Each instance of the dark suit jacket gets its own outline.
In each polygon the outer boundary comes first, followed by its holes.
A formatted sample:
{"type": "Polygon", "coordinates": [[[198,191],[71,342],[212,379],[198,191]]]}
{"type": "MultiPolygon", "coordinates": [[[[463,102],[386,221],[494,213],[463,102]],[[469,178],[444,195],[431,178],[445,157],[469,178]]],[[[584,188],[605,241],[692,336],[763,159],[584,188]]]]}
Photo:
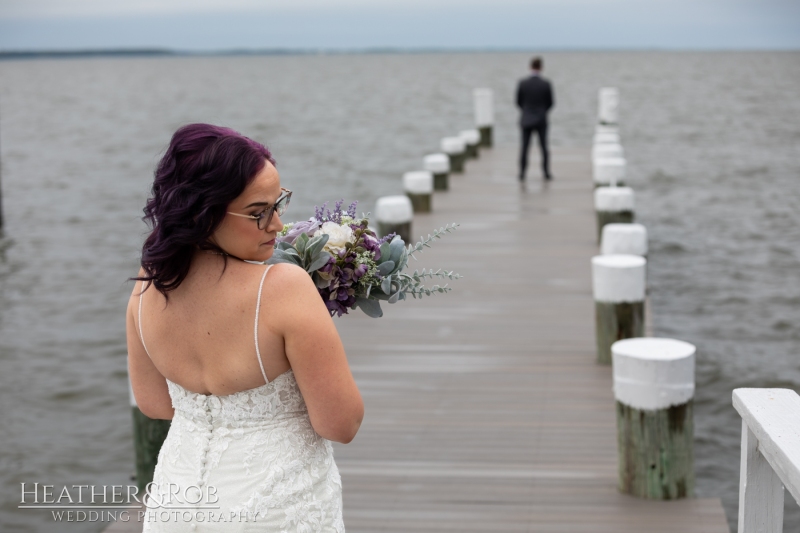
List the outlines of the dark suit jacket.
{"type": "Polygon", "coordinates": [[[554,104],[553,92],[550,82],[540,76],[532,75],[521,80],[518,85],[517,92],[517,105],[521,110],[521,115],[519,123],[522,128],[534,127],[547,123],[547,113],[554,104]]]}

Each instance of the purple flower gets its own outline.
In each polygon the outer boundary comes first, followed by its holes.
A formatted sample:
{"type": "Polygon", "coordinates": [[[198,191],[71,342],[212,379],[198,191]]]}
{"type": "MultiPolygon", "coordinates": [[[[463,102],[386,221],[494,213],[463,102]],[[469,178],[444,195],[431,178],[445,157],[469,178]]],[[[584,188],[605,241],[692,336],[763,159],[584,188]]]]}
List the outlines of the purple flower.
{"type": "Polygon", "coordinates": [[[368,268],[366,264],[360,264],[356,269],[354,276],[356,279],[360,278],[365,275],[368,270],[368,268]]]}
{"type": "Polygon", "coordinates": [[[289,230],[285,236],[280,236],[276,238],[276,242],[286,242],[293,244],[302,233],[306,233],[312,238],[319,228],[318,222],[313,218],[306,221],[298,222],[289,230]]]}

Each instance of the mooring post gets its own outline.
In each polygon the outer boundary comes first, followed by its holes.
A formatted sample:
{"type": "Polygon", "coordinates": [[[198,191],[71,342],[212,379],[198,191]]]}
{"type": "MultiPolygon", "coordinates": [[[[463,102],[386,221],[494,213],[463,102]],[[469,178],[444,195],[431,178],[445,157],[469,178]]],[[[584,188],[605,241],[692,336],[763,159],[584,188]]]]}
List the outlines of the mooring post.
{"type": "Polygon", "coordinates": [[[489,148],[493,146],[493,126],[494,120],[493,97],[493,93],[492,89],[486,88],[476,88],[473,92],[475,122],[476,126],[480,132],[480,146],[489,148]]]}
{"type": "Polygon", "coordinates": [[[644,336],[644,313],[646,261],[643,257],[631,255],[599,255],[592,258],[592,269],[593,291],[595,303],[597,362],[601,364],[611,364],[611,345],[618,340],[644,336]]]}
{"type": "Polygon", "coordinates": [[[619,129],[617,125],[606,124],[602,124],[598,123],[595,127],[595,134],[605,134],[610,133],[614,134],[619,135],[619,129]]]}
{"type": "Polygon", "coordinates": [[[598,101],[598,123],[602,125],[616,125],[618,122],[618,114],[619,94],[617,89],[615,88],[606,87],[599,90],[598,101]]]}
{"type": "Polygon", "coordinates": [[[695,346],[679,340],[660,338],[637,338],[618,341],[612,345],[614,390],[616,402],[618,441],[619,491],[642,498],[665,500],[692,497],[694,490],[693,450],[693,400],[695,385],[695,346]]]}
{"type": "Polygon", "coordinates": [[[598,243],[601,242],[602,231],[605,225],[611,223],[632,223],[634,219],[634,191],[629,187],[615,187],[602,187],[595,189],[594,198],[597,221],[597,233],[598,243]]]}
{"type": "Polygon", "coordinates": [[[465,151],[466,145],[461,137],[446,137],[440,140],[440,149],[450,158],[450,168],[452,173],[463,173],[464,171],[465,151]]]}
{"type": "Polygon", "coordinates": [[[602,158],[593,158],[592,165],[592,174],[595,187],[600,187],[614,185],[624,185],[626,173],[626,159],[618,157],[610,158],[604,157],[602,158]]]}
{"type": "Polygon", "coordinates": [[[621,144],[609,142],[607,143],[600,143],[594,142],[592,150],[592,159],[611,158],[624,158],[624,150],[621,144]]]}
{"type": "Polygon", "coordinates": [[[434,187],[434,181],[433,174],[428,170],[407,172],[403,176],[403,184],[405,192],[412,204],[413,212],[427,213],[432,211],[432,199],[434,187]]]}
{"type": "Polygon", "coordinates": [[[620,138],[619,134],[615,131],[600,131],[595,133],[593,140],[593,145],[602,144],[621,144],[620,138]]]}
{"type": "Polygon", "coordinates": [[[449,189],[448,179],[450,170],[450,160],[447,154],[440,153],[426,155],[423,160],[423,169],[432,173],[434,181],[434,190],[441,191],[449,189]]]}
{"type": "Polygon", "coordinates": [[[603,226],[601,240],[601,255],[612,255],[616,254],[635,255],[646,257],[648,252],[648,240],[646,227],[641,224],[631,223],[610,223],[603,226]]]}
{"type": "Polygon", "coordinates": [[[480,134],[479,130],[476,129],[462,130],[459,135],[465,144],[465,154],[467,158],[475,159],[479,157],[480,134]]]}
{"type": "Polygon", "coordinates": [[[386,196],[378,198],[376,205],[376,217],[378,224],[378,234],[382,237],[392,233],[398,234],[406,243],[410,243],[411,237],[411,225],[413,218],[413,209],[411,201],[406,195],[396,195],[394,196],[386,196]]]}
{"type": "Polygon", "coordinates": [[[132,411],[135,460],[136,483],[142,495],[147,485],[152,481],[159,453],[171,425],[171,421],[165,420],[152,419],[143,414],[139,409],[136,402],[131,384],[129,379],[129,395],[132,411]]]}

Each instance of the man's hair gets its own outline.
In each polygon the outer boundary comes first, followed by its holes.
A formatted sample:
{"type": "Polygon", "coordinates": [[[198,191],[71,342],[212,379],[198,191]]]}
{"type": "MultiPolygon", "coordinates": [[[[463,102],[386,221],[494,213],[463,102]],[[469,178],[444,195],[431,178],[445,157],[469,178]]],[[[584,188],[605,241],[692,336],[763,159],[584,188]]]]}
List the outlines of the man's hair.
{"type": "Polygon", "coordinates": [[[543,61],[541,57],[537,56],[531,60],[530,66],[532,70],[541,70],[542,68],[543,61]]]}

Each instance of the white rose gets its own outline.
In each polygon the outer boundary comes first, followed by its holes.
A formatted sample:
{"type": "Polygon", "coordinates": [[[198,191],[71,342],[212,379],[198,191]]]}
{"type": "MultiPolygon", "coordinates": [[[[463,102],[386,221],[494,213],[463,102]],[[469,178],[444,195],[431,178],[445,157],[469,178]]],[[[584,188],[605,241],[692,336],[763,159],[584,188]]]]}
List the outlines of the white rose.
{"type": "Polygon", "coordinates": [[[346,244],[354,242],[354,235],[352,229],[348,226],[341,226],[333,222],[324,222],[320,228],[320,232],[329,236],[329,238],[323,249],[328,252],[336,254],[344,249],[346,244]]]}

